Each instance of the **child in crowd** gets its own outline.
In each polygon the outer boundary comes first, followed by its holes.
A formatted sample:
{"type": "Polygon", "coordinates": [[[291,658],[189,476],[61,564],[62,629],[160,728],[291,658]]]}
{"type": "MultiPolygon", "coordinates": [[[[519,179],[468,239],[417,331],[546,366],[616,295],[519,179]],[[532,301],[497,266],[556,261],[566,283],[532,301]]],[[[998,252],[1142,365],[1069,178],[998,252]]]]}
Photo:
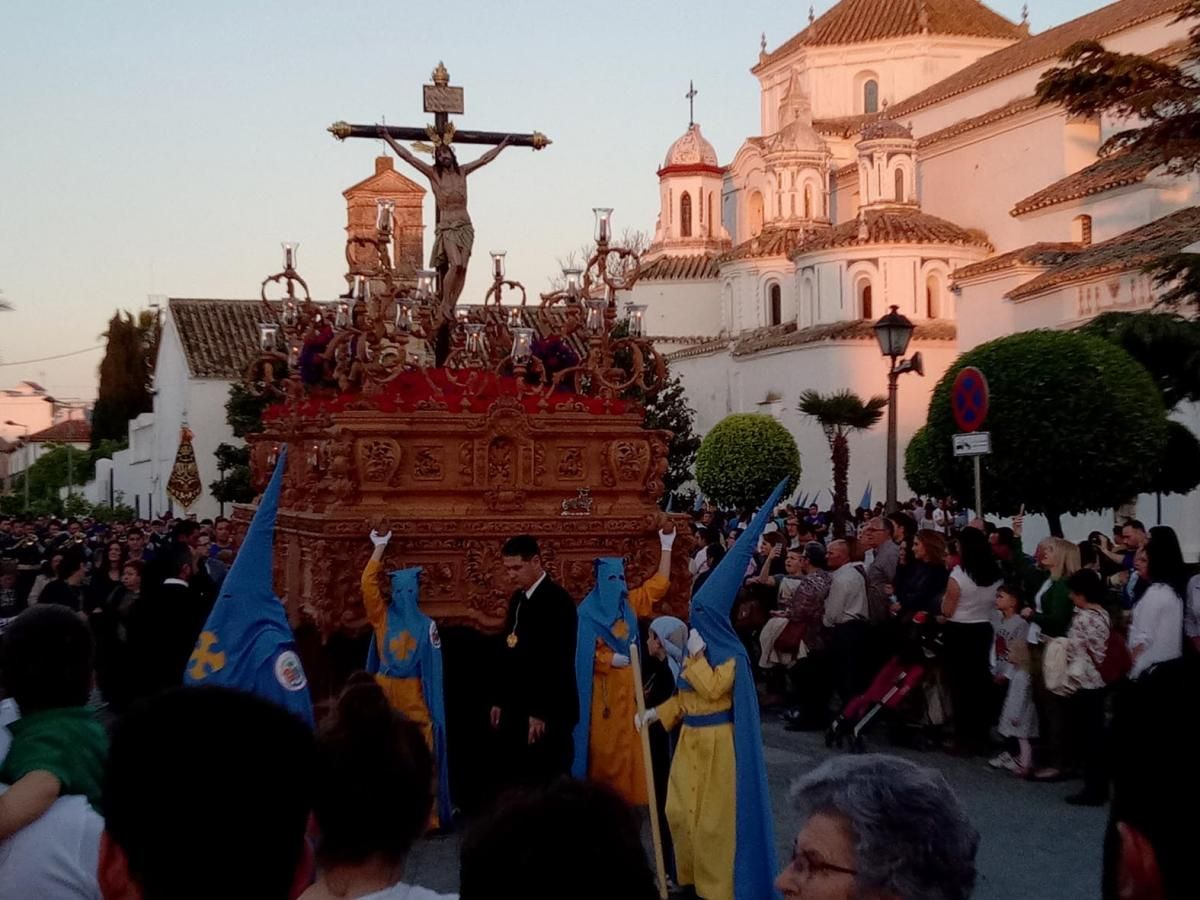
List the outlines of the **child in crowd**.
{"type": "Polygon", "coordinates": [[[99,807],[102,776],[108,748],[107,734],[86,705],[92,685],[92,640],[87,624],[73,611],[58,605],[39,605],[17,616],[0,641],[0,686],[16,702],[22,718],[8,726],[13,740],[0,768],[0,781],[11,786],[0,798],[0,841],[40,818],[61,795],[85,795],[93,807],[99,807]]]}
{"type": "Polygon", "coordinates": [[[997,685],[1007,685],[998,731],[1003,736],[1017,739],[1020,754],[1015,758],[1006,750],[988,762],[993,768],[1006,769],[1021,777],[1030,775],[1033,759],[1031,739],[1038,737],[1038,721],[1032,698],[1032,684],[1030,674],[1030,657],[1027,641],[1029,623],[1018,614],[1021,606],[1020,588],[1013,584],[1006,584],[997,590],[996,606],[1002,617],[995,627],[995,659],[993,674],[997,685]]]}

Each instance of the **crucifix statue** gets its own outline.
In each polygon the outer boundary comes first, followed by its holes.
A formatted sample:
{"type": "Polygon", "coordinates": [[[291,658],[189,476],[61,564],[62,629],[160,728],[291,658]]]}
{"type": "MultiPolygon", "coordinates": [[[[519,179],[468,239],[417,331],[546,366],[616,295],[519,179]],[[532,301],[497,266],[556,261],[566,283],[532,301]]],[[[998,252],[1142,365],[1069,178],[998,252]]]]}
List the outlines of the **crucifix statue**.
{"type": "Polygon", "coordinates": [[[508,146],[527,146],[539,151],[551,143],[542,133],[512,134],[458,130],[449,120],[449,114],[463,114],[463,88],[449,85],[449,73],[441,62],[432,74],[432,83],[424,86],[424,110],[434,114],[434,124],[423,129],[381,125],[352,125],[339,121],[327,129],[339,139],[366,138],[385,140],[398,156],[418,170],[429,180],[436,204],[435,238],[429,265],[439,272],[439,308],[435,319],[438,323],[435,352],[439,365],[449,353],[450,330],[455,320],[455,307],[464,287],[467,268],[474,242],[474,231],[467,207],[467,176],[493,160],[508,146]],[[491,149],[476,159],[460,166],[451,142],[492,145],[491,149]],[[397,140],[430,141],[413,145],[415,149],[432,154],[433,165],[420,160],[397,140]]]}

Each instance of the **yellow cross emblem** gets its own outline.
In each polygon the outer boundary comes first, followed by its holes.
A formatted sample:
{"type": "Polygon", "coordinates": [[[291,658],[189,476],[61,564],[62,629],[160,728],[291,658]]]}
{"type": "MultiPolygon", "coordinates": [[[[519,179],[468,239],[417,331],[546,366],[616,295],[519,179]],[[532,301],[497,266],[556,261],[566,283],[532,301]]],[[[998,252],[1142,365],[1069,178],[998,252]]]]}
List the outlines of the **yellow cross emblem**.
{"type": "Polygon", "coordinates": [[[412,637],[406,629],[394,637],[389,643],[389,650],[397,660],[403,661],[416,649],[417,643],[412,637]]]}
{"type": "Polygon", "coordinates": [[[226,661],[226,654],[222,651],[213,649],[218,643],[217,635],[209,631],[203,631],[200,636],[196,646],[189,660],[188,669],[189,675],[193,680],[200,681],[222,669],[226,661]]]}

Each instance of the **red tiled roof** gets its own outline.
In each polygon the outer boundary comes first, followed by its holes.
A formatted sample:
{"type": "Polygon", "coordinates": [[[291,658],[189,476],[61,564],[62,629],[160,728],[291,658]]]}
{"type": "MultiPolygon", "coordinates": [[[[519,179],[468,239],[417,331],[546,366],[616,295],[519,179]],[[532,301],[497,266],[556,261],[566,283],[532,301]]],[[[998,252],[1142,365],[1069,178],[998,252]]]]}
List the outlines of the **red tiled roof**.
{"type": "Polygon", "coordinates": [[[1059,58],[1068,47],[1080,40],[1098,40],[1136,25],[1179,11],[1187,5],[1188,0],[1120,0],[1114,3],[992,53],[890,108],[888,114],[894,117],[906,115],[977,87],[1035,65],[1059,58]]]}
{"type": "Polygon", "coordinates": [[[1070,256],[1046,272],[1008,292],[1007,297],[1016,300],[1032,296],[1060,285],[1111,272],[1119,272],[1142,267],[1160,258],[1165,254],[1174,253],[1195,242],[1200,234],[1200,206],[1192,206],[1100,243],[1088,247],[1070,256]]]}
{"type": "Polygon", "coordinates": [[[849,138],[857,136],[866,124],[880,117],[880,113],[871,113],[858,115],[821,119],[813,119],[812,123],[814,130],[823,135],[844,138],[849,138]]]}
{"type": "Polygon", "coordinates": [[[169,311],[176,325],[190,374],[194,377],[236,380],[242,376],[250,362],[259,352],[258,325],[266,321],[266,311],[260,301],[219,299],[171,298],[168,302],[169,311]]]}
{"type": "Polygon", "coordinates": [[[711,254],[694,254],[690,255],[663,255],[643,265],[639,274],[639,280],[698,280],[713,279],[717,277],[716,256],[711,254]]]}
{"type": "Polygon", "coordinates": [[[866,224],[866,238],[860,237],[860,221],[858,217],[833,227],[816,232],[803,242],[794,246],[789,254],[791,258],[807,253],[846,246],[874,244],[947,244],[979,246],[992,249],[986,235],[976,229],[965,229],[951,222],[922,212],[916,208],[894,207],[861,211],[866,224]]]}
{"type": "Polygon", "coordinates": [[[801,46],[821,46],[864,43],[925,33],[1019,40],[1026,35],[1022,28],[975,0],[841,0],[818,18],[808,27],[765,56],[755,69],[785,56],[801,46]]]}
{"type": "Polygon", "coordinates": [[[726,349],[730,343],[728,338],[720,337],[711,339],[667,353],[664,357],[668,363],[677,360],[700,356],[726,349]]]}
{"type": "Polygon", "coordinates": [[[91,439],[91,424],[83,419],[69,419],[32,434],[27,438],[28,442],[89,443],[91,439]]]}
{"type": "Polygon", "coordinates": [[[866,141],[886,139],[894,139],[911,140],[913,136],[911,129],[887,117],[880,117],[866,123],[861,130],[861,140],[866,141]]]}
{"type": "Polygon", "coordinates": [[[791,251],[802,243],[813,231],[812,227],[788,227],[766,226],[760,234],[743,242],[717,259],[718,265],[739,260],[777,256],[788,256],[791,251]]]}
{"type": "MultiPolygon", "coordinates": [[[[799,329],[795,323],[757,329],[738,338],[733,344],[732,355],[736,357],[749,355],[766,350],[829,341],[854,340],[875,340],[872,320],[853,320],[823,324],[799,329]]],[[[953,321],[937,319],[916,322],[912,338],[917,341],[928,340],[951,341],[956,339],[956,326],[953,321]]]]}
{"type": "Polygon", "coordinates": [[[1143,181],[1154,169],[1163,164],[1162,151],[1155,148],[1144,148],[1139,151],[1124,151],[1114,153],[1018,202],[1009,213],[1015,217],[1036,210],[1143,181]]]}
{"type": "Polygon", "coordinates": [[[1046,267],[1056,265],[1073,254],[1083,249],[1083,245],[1075,242],[1039,242],[956,269],[951,275],[952,280],[959,281],[1021,265],[1046,267]]]}

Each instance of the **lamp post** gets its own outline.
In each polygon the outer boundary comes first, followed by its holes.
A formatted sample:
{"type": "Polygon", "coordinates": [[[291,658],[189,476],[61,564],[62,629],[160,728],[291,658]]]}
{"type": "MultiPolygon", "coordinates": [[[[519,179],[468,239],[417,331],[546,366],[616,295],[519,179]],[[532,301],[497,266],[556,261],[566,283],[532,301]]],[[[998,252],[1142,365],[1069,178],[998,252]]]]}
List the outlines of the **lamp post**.
{"type": "Polygon", "coordinates": [[[24,511],[27,515],[29,511],[29,449],[28,438],[29,434],[27,425],[22,423],[11,420],[6,420],[5,424],[11,426],[23,428],[23,435],[22,444],[24,465],[22,470],[24,490],[24,511]]]}
{"type": "Polygon", "coordinates": [[[887,513],[893,513],[898,509],[897,492],[898,441],[897,436],[897,383],[900,375],[909,371],[914,371],[923,376],[923,361],[920,353],[915,353],[911,359],[903,359],[914,331],[913,323],[898,312],[898,306],[892,305],[889,312],[880,318],[873,327],[882,355],[890,359],[888,378],[888,417],[886,495],[885,505],[887,513]]]}

